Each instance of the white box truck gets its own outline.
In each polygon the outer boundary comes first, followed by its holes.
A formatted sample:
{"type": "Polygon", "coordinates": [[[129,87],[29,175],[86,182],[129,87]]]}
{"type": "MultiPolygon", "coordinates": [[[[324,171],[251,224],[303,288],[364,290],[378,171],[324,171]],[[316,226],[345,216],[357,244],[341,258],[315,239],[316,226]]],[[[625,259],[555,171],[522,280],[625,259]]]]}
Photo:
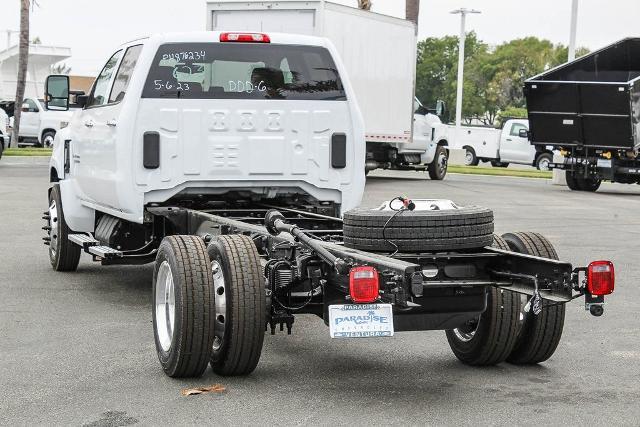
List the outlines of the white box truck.
{"type": "Polygon", "coordinates": [[[430,130],[423,130],[424,114],[414,114],[414,96],[417,47],[417,39],[414,23],[405,20],[320,0],[309,1],[287,0],[253,2],[233,0],[219,0],[207,2],[207,29],[214,31],[251,31],[292,33],[325,37],[333,43],[344,62],[364,119],[367,144],[367,172],[376,168],[429,170],[432,179],[442,179],[446,173],[447,161],[447,151],[432,141],[430,130]],[[420,126],[419,132],[412,133],[414,119],[420,126]]]}

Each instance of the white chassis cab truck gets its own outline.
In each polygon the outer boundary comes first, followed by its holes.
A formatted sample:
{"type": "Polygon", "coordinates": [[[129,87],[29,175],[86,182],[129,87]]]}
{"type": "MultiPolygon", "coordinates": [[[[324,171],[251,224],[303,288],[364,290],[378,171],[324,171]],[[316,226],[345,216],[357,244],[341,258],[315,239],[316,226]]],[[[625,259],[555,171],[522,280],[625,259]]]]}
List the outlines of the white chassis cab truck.
{"type": "Polygon", "coordinates": [[[465,166],[477,166],[480,161],[489,162],[495,167],[506,167],[510,164],[519,164],[533,166],[540,170],[550,170],[549,166],[553,160],[553,151],[548,147],[538,147],[532,146],[524,135],[529,128],[528,119],[508,119],[503,122],[501,129],[487,126],[461,126],[460,135],[457,135],[455,125],[435,125],[434,140],[440,143],[446,143],[451,147],[465,150],[465,166]]]}
{"type": "Polygon", "coordinates": [[[410,21],[321,0],[284,0],[251,2],[239,0],[219,0],[207,2],[207,30],[277,31],[325,37],[332,41],[342,59],[363,116],[367,144],[366,171],[381,169],[428,171],[430,178],[436,180],[444,180],[447,170],[448,152],[445,145],[430,142],[431,131],[423,113],[415,114],[417,107],[414,102],[417,45],[416,28],[410,21]]]}
{"type": "MultiPolygon", "coordinates": [[[[258,366],[266,330],[292,330],[296,315],[309,314],[322,317],[332,338],[391,337],[400,330],[445,330],[453,353],[465,364],[492,365],[506,360],[518,364],[540,363],[553,355],[561,336],[566,302],[584,294],[586,306],[594,315],[601,315],[605,295],[613,291],[613,264],[602,260],[580,269],[558,260],[552,244],[536,233],[493,234],[493,211],[478,206],[460,206],[448,200],[409,200],[398,196],[374,209],[358,208],[365,186],[365,138],[363,120],[342,60],[327,38],[274,33],[202,32],[159,35],[121,45],[110,56],[88,95],[76,99],[83,108],[73,114],[69,125],[57,133],[50,165],[49,206],[44,215],[49,258],[55,271],[76,271],[83,251],[103,265],[154,263],[152,316],[157,354],[162,370],[171,377],[200,376],[209,364],[220,375],[248,375],[258,366]]],[[[69,77],[49,76],[46,83],[46,103],[53,109],[68,109],[69,77]]]]}

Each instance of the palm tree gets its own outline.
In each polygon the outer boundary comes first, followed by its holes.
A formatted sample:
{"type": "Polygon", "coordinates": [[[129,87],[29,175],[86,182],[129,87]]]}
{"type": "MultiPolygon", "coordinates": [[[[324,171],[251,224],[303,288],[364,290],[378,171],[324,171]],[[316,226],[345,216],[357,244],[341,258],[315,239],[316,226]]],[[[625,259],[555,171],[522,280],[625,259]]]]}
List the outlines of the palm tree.
{"type": "Polygon", "coordinates": [[[412,21],[416,26],[416,33],[418,28],[419,6],[419,0],[406,0],[405,7],[405,13],[406,19],[412,21]]]}
{"type": "Polygon", "coordinates": [[[358,0],[358,8],[361,9],[366,10],[370,10],[372,4],[370,0],[358,0]]]}
{"type": "Polygon", "coordinates": [[[30,0],[20,0],[21,4],[20,25],[19,53],[18,64],[18,71],[14,111],[14,119],[12,144],[15,148],[18,142],[18,139],[21,111],[25,91],[29,49],[29,24],[30,0]]]}

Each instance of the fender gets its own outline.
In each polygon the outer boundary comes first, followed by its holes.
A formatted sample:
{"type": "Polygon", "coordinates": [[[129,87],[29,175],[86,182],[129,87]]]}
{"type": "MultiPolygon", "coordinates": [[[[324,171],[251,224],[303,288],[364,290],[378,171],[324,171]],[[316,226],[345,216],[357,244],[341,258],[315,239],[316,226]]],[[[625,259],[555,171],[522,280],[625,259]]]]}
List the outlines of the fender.
{"type": "Polygon", "coordinates": [[[70,229],[76,232],[93,232],[95,229],[95,210],[82,205],[80,201],[75,195],[78,191],[74,188],[76,183],[72,180],[67,179],[59,181],[59,183],[64,215],[67,223],[70,229]]]}

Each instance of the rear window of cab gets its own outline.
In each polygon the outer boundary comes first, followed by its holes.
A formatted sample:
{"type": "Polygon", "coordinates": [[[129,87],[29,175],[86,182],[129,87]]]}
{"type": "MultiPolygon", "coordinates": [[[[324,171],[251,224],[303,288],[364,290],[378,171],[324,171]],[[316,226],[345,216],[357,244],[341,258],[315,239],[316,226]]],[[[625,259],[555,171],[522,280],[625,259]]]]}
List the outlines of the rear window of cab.
{"type": "Polygon", "coordinates": [[[317,100],[346,100],[344,89],[334,62],[328,50],[322,47],[292,45],[241,43],[172,43],[160,45],[152,64],[142,94],[142,98],[219,99],[317,100]]]}

